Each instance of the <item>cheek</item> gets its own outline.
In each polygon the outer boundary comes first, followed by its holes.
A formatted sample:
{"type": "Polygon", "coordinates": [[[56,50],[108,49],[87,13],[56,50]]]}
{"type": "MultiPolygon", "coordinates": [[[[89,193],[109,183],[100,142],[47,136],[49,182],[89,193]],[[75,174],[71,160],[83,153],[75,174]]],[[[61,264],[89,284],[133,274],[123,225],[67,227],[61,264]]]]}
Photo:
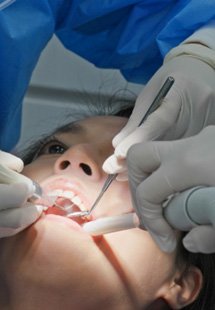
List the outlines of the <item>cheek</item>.
{"type": "Polygon", "coordinates": [[[94,300],[98,302],[99,298],[104,300],[116,292],[120,292],[120,288],[121,282],[116,271],[101,252],[100,252],[92,239],[86,239],[86,237],[81,237],[80,233],[72,232],[64,227],[64,225],[55,225],[51,222],[44,220],[39,220],[34,226],[34,228],[29,229],[22,241],[22,249],[25,254],[20,257],[18,267],[15,272],[22,275],[22,282],[30,281],[37,287],[45,292],[57,292],[64,295],[69,300],[74,299],[83,300],[84,305],[82,309],[100,309],[97,307],[87,307],[86,303],[89,296],[94,305],[94,300]],[[27,250],[24,247],[26,244],[27,250]]]}
{"type": "Polygon", "coordinates": [[[127,182],[118,182],[118,181],[113,184],[112,184],[105,194],[103,200],[102,198],[99,204],[99,205],[95,210],[94,216],[95,215],[98,219],[98,217],[107,216],[112,216],[130,212],[133,210],[132,205],[131,197],[129,189],[127,182]]]}
{"type": "Polygon", "coordinates": [[[32,282],[37,283],[43,283],[44,287],[60,288],[67,283],[72,285],[77,280],[75,276],[82,275],[82,262],[84,265],[84,258],[83,253],[89,249],[89,247],[85,240],[82,240],[80,234],[76,236],[76,232],[70,237],[71,233],[65,226],[58,223],[57,225],[45,220],[42,218],[26,231],[22,240],[21,248],[25,254],[21,260],[24,267],[22,271],[23,277],[26,275],[30,277],[32,282]],[[26,245],[27,250],[24,249],[26,245]]]}
{"type": "Polygon", "coordinates": [[[134,229],[130,230],[106,235],[105,238],[113,251],[117,257],[122,269],[126,271],[126,275],[129,279],[129,283],[132,283],[132,286],[140,290],[140,296],[145,297],[154,294],[161,286],[165,282],[171,277],[174,269],[174,254],[166,254],[161,251],[154,242],[148,232],[138,229],[134,229]]]}
{"type": "Polygon", "coordinates": [[[38,182],[39,182],[50,176],[54,174],[54,165],[55,161],[47,161],[49,160],[39,161],[39,160],[25,166],[22,172],[25,176],[29,177],[34,180],[38,182]]]}

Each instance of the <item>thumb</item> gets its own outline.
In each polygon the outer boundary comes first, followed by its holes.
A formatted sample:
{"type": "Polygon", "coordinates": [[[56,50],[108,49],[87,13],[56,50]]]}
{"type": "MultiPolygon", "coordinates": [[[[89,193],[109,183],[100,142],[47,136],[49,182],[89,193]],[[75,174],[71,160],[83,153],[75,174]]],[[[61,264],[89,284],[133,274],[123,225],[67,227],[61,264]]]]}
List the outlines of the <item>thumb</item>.
{"type": "Polygon", "coordinates": [[[7,166],[9,168],[18,172],[21,172],[23,169],[24,165],[23,161],[19,158],[9,153],[8,153],[1,151],[0,152],[0,163],[3,165],[7,166]]]}
{"type": "Polygon", "coordinates": [[[113,147],[116,148],[129,134],[133,132],[138,125],[138,121],[130,118],[127,123],[115,137],[113,138],[112,143],[113,147]]]}
{"type": "Polygon", "coordinates": [[[154,112],[150,115],[148,117],[144,123],[139,127],[135,129],[128,135],[122,139],[120,143],[119,142],[115,149],[115,153],[116,157],[121,158],[125,158],[129,148],[135,144],[152,140],[157,140],[164,136],[168,130],[170,128],[174,125],[180,111],[180,103],[178,102],[179,98],[175,97],[173,102],[173,96],[166,97],[163,101],[162,105],[154,112]]]}
{"type": "Polygon", "coordinates": [[[102,168],[107,174],[124,173],[127,169],[125,160],[121,159],[123,160],[118,159],[114,154],[110,156],[104,161],[102,168]]]}
{"type": "Polygon", "coordinates": [[[39,205],[27,204],[26,203],[26,207],[9,209],[1,211],[0,222],[0,227],[6,227],[17,231],[18,230],[20,231],[30,225],[38,219],[42,213],[43,209],[43,207],[39,205]]]}
{"type": "Polygon", "coordinates": [[[183,240],[183,244],[186,249],[191,252],[198,253],[204,253],[206,254],[211,253],[215,253],[215,228],[213,228],[213,226],[206,225],[202,225],[194,228],[185,236],[183,240]]]}

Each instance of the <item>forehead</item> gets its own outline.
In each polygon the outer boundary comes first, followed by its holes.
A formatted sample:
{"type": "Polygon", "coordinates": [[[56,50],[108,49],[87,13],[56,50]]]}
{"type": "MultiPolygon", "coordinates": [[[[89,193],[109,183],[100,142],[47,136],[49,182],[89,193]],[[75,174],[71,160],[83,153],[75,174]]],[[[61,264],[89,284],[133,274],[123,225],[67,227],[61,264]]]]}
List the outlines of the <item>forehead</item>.
{"type": "Polygon", "coordinates": [[[62,135],[69,134],[81,139],[92,140],[105,140],[112,139],[125,125],[128,119],[123,117],[111,116],[97,116],[93,117],[90,117],[83,120],[78,121],[65,126],[58,130],[56,134],[61,136],[62,135]]]}

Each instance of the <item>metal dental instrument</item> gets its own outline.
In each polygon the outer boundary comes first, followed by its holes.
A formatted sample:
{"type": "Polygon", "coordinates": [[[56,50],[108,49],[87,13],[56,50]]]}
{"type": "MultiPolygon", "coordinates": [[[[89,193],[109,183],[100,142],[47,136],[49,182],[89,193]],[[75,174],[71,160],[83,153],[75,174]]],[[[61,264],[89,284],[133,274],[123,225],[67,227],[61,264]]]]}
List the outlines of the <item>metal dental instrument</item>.
{"type": "Polygon", "coordinates": [[[97,205],[100,200],[106,191],[109,187],[112,182],[117,176],[117,174],[110,174],[106,180],[97,198],[93,204],[90,210],[86,211],[74,212],[67,214],[67,217],[81,217],[90,215],[91,213],[97,205]]]}
{"type": "MultiPolygon", "coordinates": [[[[150,114],[154,112],[162,103],[162,101],[165,97],[171,88],[174,82],[175,81],[173,77],[169,76],[166,80],[154,99],[152,103],[138,125],[138,127],[142,125],[150,114]]],[[[85,217],[90,215],[92,211],[93,211],[104,194],[111,184],[113,180],[117,177],[117,174],[109,174],[107,178],[104,185],[101,190],[100,193],[89,211],[72,212],[67,214],[67,217],[85,217]]]]}

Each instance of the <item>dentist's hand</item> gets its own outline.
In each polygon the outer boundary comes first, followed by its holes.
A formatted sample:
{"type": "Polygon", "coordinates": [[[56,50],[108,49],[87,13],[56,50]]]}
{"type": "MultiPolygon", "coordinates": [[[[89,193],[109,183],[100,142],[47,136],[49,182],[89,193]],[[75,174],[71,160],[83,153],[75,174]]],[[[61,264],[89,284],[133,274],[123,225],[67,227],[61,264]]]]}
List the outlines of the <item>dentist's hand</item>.
{"type": "MultiPolygon", "coordinates": [[[[27,184],[21,183],[7,185],[9,184],[0,184],[0,238],[14,235],[27,227],[37,220],[40,215],[42,211],[42,207],[31,204],[27,202],[28,197],[32,195],[33,188],[30,188],[27,184]]],[[[23,164],[22,160],[8,153],[0,151],[0,163],[5,166],[18,172],[21,172],[23,168],[23,164]]]]}
{"type": "MultiPolygon", "coordinates": [[[[202,130],[198,135],[188,138],[175,141],[154,141],[142,143],[135,145],[129,150],[127,158],[130,185],[135,209],[140,219],[143,228],[148,230],[161,249],[168,252],[173,250],[176,244],[175,234],[171,228],[163,217],[162,204],[168,196],[173,194],[198,185],[211,186],[215,186],[215,126],[209,126],[202,130]]],[[[210,253],[215,252],[215,227],[209,226],[197,226],[188,233],[183,240],[183,244],[189,251],[194,252],[210,253]]]]}
{"type": "Polygon", "coordinates": [[[166,62],[157,72],[148,83],[138,97],[132,114],[127,124],[113,140],[113,145],[115,149],[114,155],[110,157],[104,162],[103,169],[108,173],[123,173],[126,169],[125,160],[128,149],[134,144],[150,140],[173,140],[194,135],[202,130],[206,126],[214,123],[215,119],[215,74],[214,69],[205,62],[196,58],[189,56],[178,56],[166,62]],[[149,106],[154,99],[158,91],[168,76],[174,77],[175,82],[161,105],[158,109],[149,116],[142,126],[138,127],[139,122],[145,114],[149,106]]]}

